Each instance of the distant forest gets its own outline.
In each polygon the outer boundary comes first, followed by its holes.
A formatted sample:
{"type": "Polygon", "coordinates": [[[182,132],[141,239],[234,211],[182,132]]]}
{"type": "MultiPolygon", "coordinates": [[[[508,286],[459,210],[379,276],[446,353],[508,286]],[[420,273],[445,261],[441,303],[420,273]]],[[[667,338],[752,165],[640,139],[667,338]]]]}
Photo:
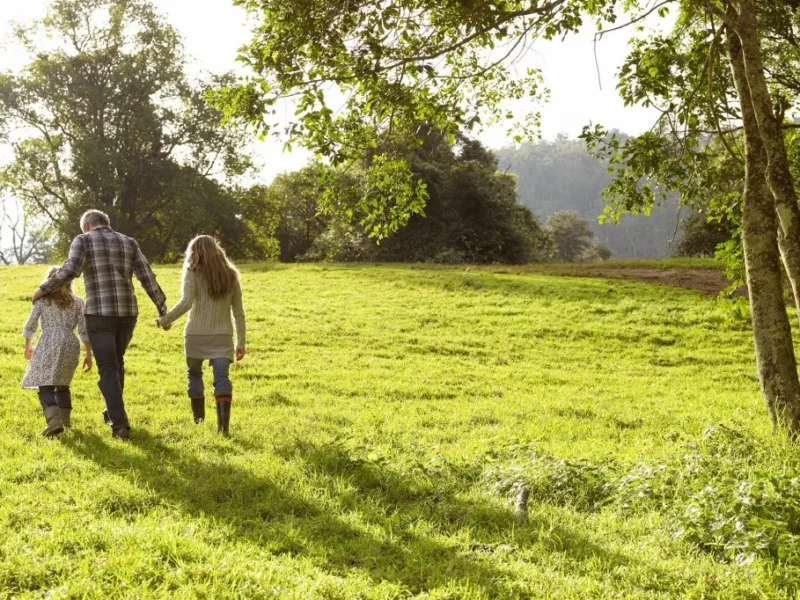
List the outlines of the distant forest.
{"type": "MultiPolygon", "coordinates": [[[[606,203],[600,194],[610,181],[605,165],[586,153],[584,143],[579,140],[571,140],[562,135],[554,141],[544,141],[534,144],[525,144],[518,148],[509,147],[494,151],[499,160],[499,170],[517,175],[519,202],[529,207],[542,222],[546,222],[548,216],[560,210],[575,210],[590,223],[597,239],[603,241],[611,250],[614,258],[658,258],[672,254],[677,248],[677,242],[669,243],[673,237],[680,238],[680,231],[676,234],[678,219],[678,206],[674,204],[655,209],[649,217],[625,215],[617,226],[612,223],[599,224],[598,218],[606,203]]],[[[680,218],[689,217],[689,211],[684,208],[680,218]]]]}

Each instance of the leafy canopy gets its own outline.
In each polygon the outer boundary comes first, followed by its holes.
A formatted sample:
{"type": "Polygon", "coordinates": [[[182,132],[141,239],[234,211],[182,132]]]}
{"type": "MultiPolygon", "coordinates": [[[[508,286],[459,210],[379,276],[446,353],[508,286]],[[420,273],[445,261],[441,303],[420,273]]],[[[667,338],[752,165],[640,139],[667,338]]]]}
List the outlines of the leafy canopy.
{"type": "MultiPolygon", "coordinates": [[[[624,139],[600,126],[587,127],[582,135],[590,152],[608,162],[613,180],[603,193],[607,201],[606,217],[617,222],[623,213],[646,214],[677,196],[679,202],[701,213],[711,222],[708,231],[728,231],[732,237],[720,244],[718,256],[728,264],[733,287],[743,284],[744,273],[741,243],[738,235],[741,219],[745,156],[740,107],[726,51],[724,30],[710,17],[704,2],[682,2],[680,14],[672,31],[631,41],[629,53],[618,75],[618,89],[626,105],[655,106],[660,115],[650,130],[638,136],[624,139]]],[[[795,0],[759,4],[759,24],[768,81],[780,117],[800,100],[800,51],[796,42],[798,36],[795,0]]],[[[797,171],[796,132],[789,132],[787,138],[790,162],[797,171]]],[[[786,122],[787,131],[795,126],[786,122]]]]}
{"type": "Polygon", "coordinates": [[[44,18],[16,31],[16,41],[31,59],[20,72],[0,71],[0,122],[13,146],[14,160],[0,172],[0,189],[23,202],[27,211],[43,216],[56,227],[63,246],[77,231],[78,216],[90,206],[108,210],[116,228],[137,238],[151,258],[172,259],[191,236],[210,225],[210,232],[231,240],[245,234],[247,229],[235,216],[238,210],[232,191],[218,181],[243,175],[252,166],[245,149],[248,137],[245,129],[221,127],[222,113],[206,101],[208,90],[230,83],[230,75],[191,82],[185,73],[186,60],[178,33],[157,13],[149,0],[54,0],[44,18]]]}
{"type": "MultiPolygon", "coordinates": [[[[536,39],[553,37],[577,30],[588,16],[602,21],[615,22],[617,10],[635,10],[639,4],[632,0],[387,0],[379,3],[360,0],[236,0],[258,21],[252,41],[242,49],[240,59],[254,71],[250,79],[219,89],[215,97],[229,119],[244,119],[262,134],[284,139],[287,149],[299,143],[336,165],[359,159],[366,148],[380,148],[397,133],[419,142],[421,128],[443,131],[453,142],[458,131],[504,122],[516,141],[535,136],[540,122],[536,104],[547,95],[538,69],[515,70],[515,65],[536,39]],[[532,109],[521,116],[501,109],[503,101],[529,99],[532,109]],[[293,113],[283,127],[278,124],[286,112],[293,113]]],[[[375,156],[374,168],[392,177],[376,176],[383,184],[378,192],[385,200],[367,208],[377,216],[371,233],[379,237],[392,232],[391,224],[420,212],[425,199],[424,189],[415,186],[405,159],[385,151],[375,156]]]]}

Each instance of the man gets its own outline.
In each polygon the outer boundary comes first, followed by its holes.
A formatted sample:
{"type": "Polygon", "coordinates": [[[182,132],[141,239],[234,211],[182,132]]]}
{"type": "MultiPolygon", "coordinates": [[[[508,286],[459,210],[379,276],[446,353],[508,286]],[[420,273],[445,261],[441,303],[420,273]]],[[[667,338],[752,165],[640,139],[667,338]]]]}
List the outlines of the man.
{"type": "Polygon", "coordinates": [[[83,234],[76,237],[71,244],[69,257],[60,270],[33,294],[34,301],[83,274],[86,293],[86,324],[99,374],[99,387],[104,398],[113,437],[125,440],[129,438],[130,426],[123,401],[124,379],[124,355],[133,334],[138,314],[138,309],[132,279],[134,274],[156,307],[160,317],[166,314],[166,299],[147,260],[135,240],[113,230],[108,215],[98,210],[89,210],[81,216],[80,224],[83,234]]]}

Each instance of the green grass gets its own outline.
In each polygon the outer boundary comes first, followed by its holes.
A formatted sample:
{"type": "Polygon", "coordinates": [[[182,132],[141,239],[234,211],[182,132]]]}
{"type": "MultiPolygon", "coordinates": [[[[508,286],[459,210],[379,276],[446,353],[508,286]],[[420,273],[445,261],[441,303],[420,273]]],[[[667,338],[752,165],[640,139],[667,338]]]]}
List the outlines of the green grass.
{"type": "MultiPolygon", "coordinates": [[[[793,586],[777,576],[769,557],[731,562],[674,533],[667,508],[650,505],[635,511],[613,502],[603,505],[575,501],[552,476],[532,494],[527,523],[514,519],[512,480],[529,481],[531,470],[567,467],[566,486],[583,481],[575,466],[624,469],[639,464],[676,464],[708,426],[723,422],[759,440],[771,437],[759,394],[749,330],[731,322],[719,302],[696,292],[618,280],[553,277],[520,271],[388,266],[311,266],[247,265],[242,268],[248,324],[248,356],[231,372],[235,389],[230,440],[217,437],[213,419],[194,427],[185,390],[181,325],[164,334],[153,326],[154,308],[142,297],[142,315],[128,355],[127,406],[134,430],[128,444],[111,439],[99,416],[102,404],[94,372],[74,378],[74,430],[56,441],[38,437],[43,421],[34,392],[18,388],[25,367],[20,332],[43,268],[0,269],[2,303],[0,443],[0,598],[392,598],[783,597],[793,586]]],[[[179,268],[156,270],[171,303],[177,299],[179,268]]]]}

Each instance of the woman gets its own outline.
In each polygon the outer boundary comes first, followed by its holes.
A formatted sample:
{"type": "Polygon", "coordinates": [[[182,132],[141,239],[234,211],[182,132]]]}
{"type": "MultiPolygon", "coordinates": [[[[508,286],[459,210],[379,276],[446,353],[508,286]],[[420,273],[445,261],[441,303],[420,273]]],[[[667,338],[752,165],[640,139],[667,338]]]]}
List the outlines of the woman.
{"type": "Polygon", "coordinates": [[[178,303],[156,322],[167,330],[175,320],[189,310],[185,331],[185,355],[188,368],[188,391],[195,423],[203,423],[205,416],[205,406],[202,365],[204,360],[209,360],[214,376],[214,391],[217,407],[218,431],[227,437],[229,433],[230,414],[232,398],[232,386],[229,375],[229,368],[234,359],[241,361],[245,354],[245,318],[239,274],[236,268],[228,259],[224,250],[216,239],[207,235],[201,235],[194,238],[187,247],[182,278],[182,295],[178,303]],[[234,347],[232,315],[235,321],[236,343],[234,347]]]}

